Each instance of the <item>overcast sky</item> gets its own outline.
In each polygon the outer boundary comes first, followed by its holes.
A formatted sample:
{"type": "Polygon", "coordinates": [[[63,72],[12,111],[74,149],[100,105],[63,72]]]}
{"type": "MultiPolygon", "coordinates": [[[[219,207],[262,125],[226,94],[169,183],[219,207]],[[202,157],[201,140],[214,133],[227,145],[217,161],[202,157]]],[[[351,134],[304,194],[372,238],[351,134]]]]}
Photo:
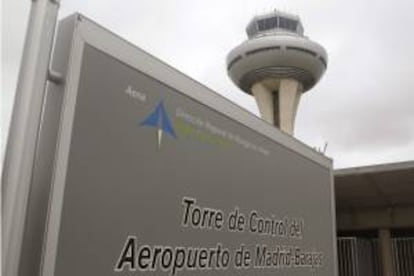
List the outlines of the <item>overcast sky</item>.
{"type": "MultiPolygon", "coordinates": [[[[259,114],[253,98],[242,93],[227,77],[225,59],[230,50],[246,39],[245,26],[253,15],[277,9],[298,14],[301,18],[307,36],[323,45],[327,50],[329,58],[327,71],[318,84],[302,97],[297,115],[295,137],[312,147],[321,147],[328,141],[327,155],[334,159],[335,168],[414,160],[414,0],[381,1],[363,0],[354,1],[302,0],[275,1],[219,0],[200,1],[196,0],[165,1],[149,0],[114,0],[110,1],[96,0],[62,0],[59,19],[78,11],[140,47],[255,114],[259,114]]],[[[17,78],[31,0],[4,0],[2,10],[2,37],[1,145],[1,156],[3,155],[17,78]]]]}

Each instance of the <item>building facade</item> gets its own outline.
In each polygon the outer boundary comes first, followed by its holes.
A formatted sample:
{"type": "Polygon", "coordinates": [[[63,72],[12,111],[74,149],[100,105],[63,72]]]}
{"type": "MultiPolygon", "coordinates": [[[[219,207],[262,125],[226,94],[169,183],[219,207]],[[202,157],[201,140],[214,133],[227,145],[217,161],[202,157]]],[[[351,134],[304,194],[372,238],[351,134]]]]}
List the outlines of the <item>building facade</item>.
{"type": "Polygon", "coordinates": [[[414,275],[414,161],[343,169],[335,171],[335,182],[337,223],[339,276],[409,276],[414,275]]]}

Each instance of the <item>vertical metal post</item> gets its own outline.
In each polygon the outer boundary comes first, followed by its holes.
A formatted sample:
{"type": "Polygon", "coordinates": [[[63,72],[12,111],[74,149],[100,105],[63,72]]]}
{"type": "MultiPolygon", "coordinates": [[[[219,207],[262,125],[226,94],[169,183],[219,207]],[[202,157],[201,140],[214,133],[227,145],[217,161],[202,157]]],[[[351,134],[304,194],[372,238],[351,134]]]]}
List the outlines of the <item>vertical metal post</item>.
{"type": "Polygon", "coordinates": [[[40,126],[45,88],[48,76],[49,66],[59,6],[59,0],[33,0],[32,3],[23,53],[17,86],[14,105],[6,151],[2,179],[2,238],[3,242],[2,249],[2,275],[9,276],[17,276],[18,272],[24,226],[25,222],[28,197],[31,183],[33,164],[36,150],[38,131],[40,126]]]}

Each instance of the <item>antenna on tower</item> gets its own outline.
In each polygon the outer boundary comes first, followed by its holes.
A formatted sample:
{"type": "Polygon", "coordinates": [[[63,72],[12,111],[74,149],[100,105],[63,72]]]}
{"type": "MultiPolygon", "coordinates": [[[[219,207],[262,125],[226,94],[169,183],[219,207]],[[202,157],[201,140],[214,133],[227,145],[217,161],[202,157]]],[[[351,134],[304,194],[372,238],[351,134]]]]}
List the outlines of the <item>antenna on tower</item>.
{"type": "Polygon", "coordinates": [[[328,142],[326,141],[324,145],[322,153],[325,154],[328,146],[328,142]]]}

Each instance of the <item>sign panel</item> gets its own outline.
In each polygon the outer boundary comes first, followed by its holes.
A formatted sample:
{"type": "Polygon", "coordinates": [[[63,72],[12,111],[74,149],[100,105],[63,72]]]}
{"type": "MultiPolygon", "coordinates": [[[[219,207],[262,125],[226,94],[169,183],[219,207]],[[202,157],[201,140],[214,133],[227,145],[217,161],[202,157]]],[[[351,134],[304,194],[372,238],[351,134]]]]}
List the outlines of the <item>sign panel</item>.
{"type": "MultiPolygon", "coordinates": [[[[318,275],[335,275],[334,223],[333,218],[331,165],[301,153],[295,143],[281,142],[237,120],[237,116],[216,109],[206,100],[195,98],[202,91],[207,91],[206,98],[217,99],[218,105],[235,109],[234,105],[228,102],[93,23],[84,19],[76,25],[63,110],[63,116],[58,147],[43,271],[44,275],[318,275]],[[183,79],[189,89],[176,88],[183,79]],[[126,54],[122,49],[130,49],[131,55],[126,54]]],[[[254,117],[261,128],[272,128],[254,117]]],[[[282,136],[277,130],[269,130],[282,136]]]]}

